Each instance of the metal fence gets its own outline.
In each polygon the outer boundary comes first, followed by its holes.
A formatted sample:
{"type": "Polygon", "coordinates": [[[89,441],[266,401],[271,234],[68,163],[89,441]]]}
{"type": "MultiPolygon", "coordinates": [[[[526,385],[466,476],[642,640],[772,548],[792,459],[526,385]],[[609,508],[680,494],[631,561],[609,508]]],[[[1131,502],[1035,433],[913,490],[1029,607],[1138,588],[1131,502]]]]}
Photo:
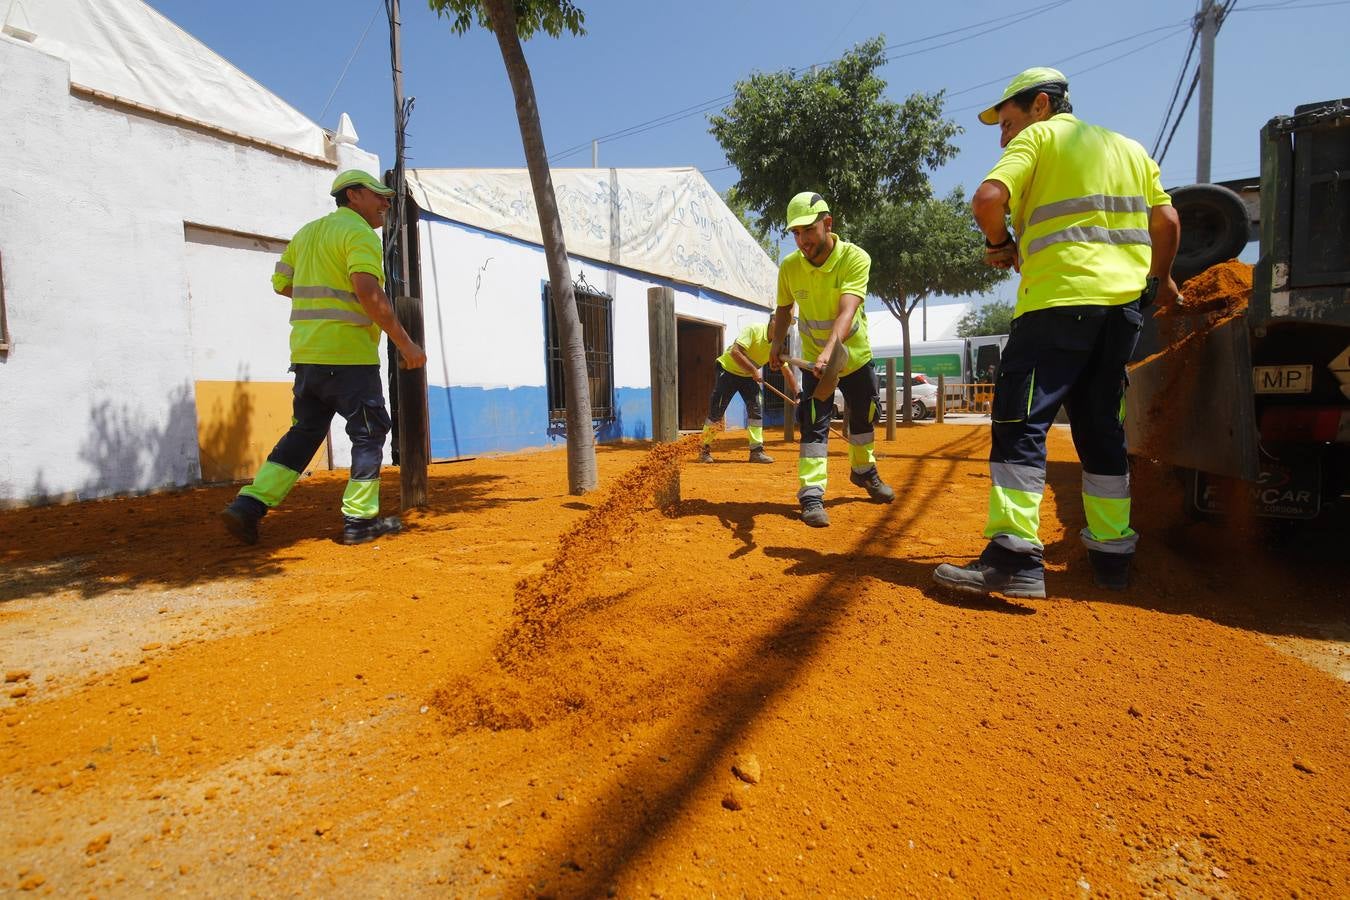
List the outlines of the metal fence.
{"type": "Polygon", "coordinates": [[[991,411],[994,389],[993,383],[944,382],[940,392],[944,395],[943,408],[944,413],[964,413],[987,414],[991,411]]]}

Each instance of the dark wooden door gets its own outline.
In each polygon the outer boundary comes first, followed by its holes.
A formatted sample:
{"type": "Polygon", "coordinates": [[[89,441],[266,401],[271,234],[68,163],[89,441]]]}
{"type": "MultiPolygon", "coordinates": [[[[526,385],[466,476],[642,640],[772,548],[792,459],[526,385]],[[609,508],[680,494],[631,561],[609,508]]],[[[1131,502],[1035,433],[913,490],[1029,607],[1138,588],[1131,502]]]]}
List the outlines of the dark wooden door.
{"type": "Polygon", "coordinates": [[[678,389],[678,427],[682,430],[696,430],[702,428],[708,412],[707,404],[715,381],[715,361],[723,352],[723,326],[683,319],[677,319],[678,389]]]}

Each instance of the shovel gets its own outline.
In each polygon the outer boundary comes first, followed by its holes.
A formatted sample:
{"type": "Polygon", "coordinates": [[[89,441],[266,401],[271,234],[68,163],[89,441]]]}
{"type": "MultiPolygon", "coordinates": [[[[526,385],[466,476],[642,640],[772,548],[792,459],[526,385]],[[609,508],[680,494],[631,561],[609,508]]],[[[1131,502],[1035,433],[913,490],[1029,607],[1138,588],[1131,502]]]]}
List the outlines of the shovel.
{"type": "MultiPolygon", "coordinates": [[[[826,401],[832,398],[839,379],[839,373],[848,358],[848,352],[842,344],[836,344],[828,364],[825,368],[812,395],[818,401],[826,401]]],[[[809,370],[814,370],[814,364],[803,359],[791,358],[783,361],[796,367],[809,370]]]]}

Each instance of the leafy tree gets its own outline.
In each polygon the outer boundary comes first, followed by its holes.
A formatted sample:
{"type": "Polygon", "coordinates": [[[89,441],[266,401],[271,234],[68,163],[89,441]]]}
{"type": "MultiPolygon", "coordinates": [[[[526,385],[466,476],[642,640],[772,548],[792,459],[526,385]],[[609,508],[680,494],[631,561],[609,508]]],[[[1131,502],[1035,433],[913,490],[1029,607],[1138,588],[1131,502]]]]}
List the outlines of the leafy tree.
{"type": "Polygon", "coordinates": [[[901,323],[903,348],[903,419],[908,424],[911,420],[911,359],[910,316],[919,303],[930,294],[957,296],[986,291],[1008,275],[1007,271],[984,265],[984,238],[976,226],[960,188],[945,197],[882,205],[855,220],[853,237],[873,258],[868,292],[880,298],[901,323]]]}
{"type": "Polygon", "coordinates": [[[569,493],[579,495],[594,489],[598,484],[592,416],[583,332],[576,304],[572,278],[548,162],[531,74],[520,41],[541,32],[557,38],[565,30],[574,35],[584,34],[584,14],[571,0],[429,0],[430,7],[440,15],[450,19],[453,32],[461,35],[475,24],[494,32],[512,89],[526,161],[537,209],[550,280],[550,291],[563,351],[567,403],[566,420],[569,493]]]}
{"type": "Polygon", "coordinates": [[[774,262],[780,262],[780,248],[778,243],[770,233],[757,222],[753,220],[745,203],[733,187],[728,189],[722,196],[728,207],[774,262]]]}
{"type": "Polygon", "coordinates": [[[1010,331],[1015,305],[1007,301],[992,301],[969,311],[959,319],[956,327],[957,335],[963,337],[1006,334],[1010,331]]]}
{"type": "Polygon", "coordinates": [[[855,47],[834,63],[811,72],[758,73],[735,85],[733,101],[719,114],[710,117],[711,131],[741,175],[733,190],[748,209],[755,212],[760,233],[784,235],[787,200],[802,190],[818,191],[828,199],[836,231],[844,231],[852,216],[863,213],[883,201],[915,200],[930,195],[927,171],[951,159],[958,151],[952,140],[962,129],[942,116],[942,94],[913,94],[901,104],[884,98],[886,82],[874,73],[885,61],[882,35],[855,47]]]}

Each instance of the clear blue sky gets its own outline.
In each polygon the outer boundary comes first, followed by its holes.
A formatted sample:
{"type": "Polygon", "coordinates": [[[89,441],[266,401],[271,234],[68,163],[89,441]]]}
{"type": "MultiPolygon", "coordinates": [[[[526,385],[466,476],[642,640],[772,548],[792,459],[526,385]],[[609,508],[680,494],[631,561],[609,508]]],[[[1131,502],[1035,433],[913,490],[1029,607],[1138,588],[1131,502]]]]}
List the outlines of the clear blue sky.
{"type": "MultiPolygon", "coordinates": [[[[959,157],[932,177],[939,192],[959,184],[971,191],[998,156],[997,129],[979,125],[974,115],[998,96],[1011,74],[1031,65],[1053,65],[1067,73],[1078,116],[1153,145],[1190,41],[1189,23],[1199,0],[1138,0],[1129,4],[1092,0],[969,0],[957,4],[878,0],[815,2],[581,0],[588,32],[584,37],[536,38],[526,43],[550,155],[580,147],[556,165],[590,166],[590,140],[682,111],[690,113],[665,125],[600,143],[601,166],[697,166],[720,191],[736,181],[706,123],[707,110],[719,110],[737,82],[750,74],[827,62],[860,41],[882,33],[894,48],[881,73],[897,101],[913,91],[948,91],[948,114],[964,126],[959,157]]],[[[384,0],[236,0],[227,4],[185,0],[152,0],[153,6],[308,116],[331,129],[342,111],[352,115],[364,146],[392,163],[392,93],[384,0]],[[324,107],[369,23],[368,32],[325,113],[324,107]]],[[[1350,0],[1239,0],[1217,39],[1213,179],[1224,180],[1258,173],[1258,130],[1265,121],[1302,103],[1350,95],[1350,0]]],[[[458,37],[420,1],[403,4],[405,92],[417,98],[409,132],[410,165],[433,167],[514,167],[524,165],[512,98],[494,38],[480,29],[458,37]]],[[[1192,101],[1162,165],[1165,185],[1194,180],[1196,99],[1192,101]]]]}

